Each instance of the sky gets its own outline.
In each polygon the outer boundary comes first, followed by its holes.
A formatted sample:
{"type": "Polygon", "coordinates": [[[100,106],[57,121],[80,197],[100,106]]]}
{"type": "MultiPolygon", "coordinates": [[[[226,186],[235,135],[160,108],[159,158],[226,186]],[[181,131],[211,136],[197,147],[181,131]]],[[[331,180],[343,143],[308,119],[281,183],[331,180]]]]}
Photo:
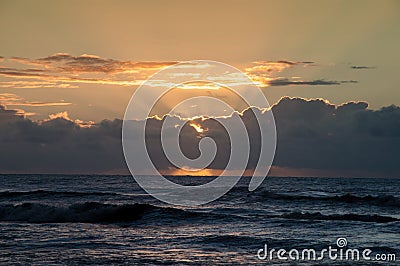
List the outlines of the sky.
{"type": "MultiPolygon", "coordinates": [[[[354,81],[340,84],[312,86],[304,85],[271,86],[263,90],[271,104],[276,103],[284,95],[308,98],[324,98],[337,105],[352,100],[366,101],[375,109],[392,104],[399,104],[400,97],[397,87],[399,81],[398,68],[400,36],[400,4],[396,1],[193,1],[91,1],[4,1],[0,1],[0,31],[3,37],[0,45],[1,67],[24,69],[41,68],[28,62],[61,53],[77,57],[87,54],[106,59],[127,62],[173,62],[198,59],[215,60],[230,64],[242,70],[254,66],[254,62],[278,61],[303,62],[314,62],[306,66],[300,65],[287,67],[280,72],[272,70],[271,76],[286,78],[297,77],[304,81],[322,80],[335,81],[354,81]],[[13,57],[26,59],[24,63],[13,61],[13,57]]],[[[78,71],[54,73],[63,76],[99,78],[124,81],[125,85],[90,83],[49,82],[50,78],[30,78],[6,75],[3,68],[0,74],[0,92],[3,98],[5,93],[14,94],[26,102],[39,102],[54,103],[50,106],[32,106],[27,103],[23,106],[9,106],[37,114],[32,119],[45,119],[49,114],[66,111],[75,119],[99,121],[105,118],[111,119],[121,117],[130,97],[137,86],[137,75],[130,74],[78,71]],[[21,82],[38,82],[35,86],[27,86],[21,82]]]]}
{"type": "MultiPolygon", "coordinates": [[[[20,116],[39,128],[53,121],[66,121],[83,128],[96,127],[105,120],[122,119],[129,100],[139,85],[159,70],[182,61],[201,59],[219,61],[236,67],[249,76],[261,89],[271,106],[281,106],[284,98],[313,104],[313,99],[323,99],[323,103],[336,109],[350,102],[364,102],[366,107],[358,111],[372,117],[369,121],[375,121],[377,114],[383,114],[381,108],[400,104],[398,65],[400,58],[400,3],[396,1],[234,1],[121,1],[15,1],[1,0],[0,5],[0,106],[0,118],[6,121],[18,121],[20,116]]],[[[206,93],[207,89],[178,90],[164,100],[168,102],[206,93]]],[[[282,164],[278,167],[313,168],[325,171],[325,167],[305,164],[282,164]]],[[[397,136],[396,129],[387,134],[380,131],[383,124],[371,124],[370,128],[377,127],[383,136],[397,136]]],[[[229,93],[222,89],[211,91],[215,97],[224,98],[229,93]]],[[[154,114],[165,115],[170,110],[160,107],[154,114]]],[[[353,169],[347,165],[343,170],[362,172],[359,165],[353,169]]],[[[96,172],[112,171],[121,166],[114,165],[96,172]]],[[[15,167],[7,166],[4,171],[15,172],[15,167]]],[[[238,111],[243,111],[244,107],[240,104],[233,107],[238,111]]],[[[370,171],[394,173],[378,168],[370,171]]],[[[210,113],[219,111],[209,105],[210,113]]],[[[97,171],[90,167],[81,171],[97,171]]],[[[36,166],[35,171],[47,170],[36,166]]],[[[398,121],[388,117],[386,121],[398,121]]],[[[333,127],[340,131],[336,122],[333,127]]]]}

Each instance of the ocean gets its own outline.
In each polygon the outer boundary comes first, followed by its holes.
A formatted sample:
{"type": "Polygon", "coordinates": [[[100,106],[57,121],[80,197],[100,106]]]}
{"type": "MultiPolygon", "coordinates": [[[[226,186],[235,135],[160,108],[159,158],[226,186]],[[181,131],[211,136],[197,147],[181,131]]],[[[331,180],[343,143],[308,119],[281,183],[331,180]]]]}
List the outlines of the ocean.
{"type": "MultiPolygon", "coordinates": [[[[243,178],[228,194],[209,204],[196,207],[183,207],[167,205],[146,194],[130,176],[81,175],[0,175],[0,264],[6,265],[227,265],[271,264],[278,265],[399,265],[400,245],[400,179],[374,178],[317,178],[267,177],[261,187],[252,192],[248,191],[249,178],[243,178]],[[319,251],[329,246],[337,247],[337,238],[346,239],[346,248],[370,249],[372,254],[397,255],[397,262],[333,260],[325,257],[320,261],[306,260],[260,259],[257,253],[262,248],[292,250],[313,249],[319,251]]],[[[173,177],[172,181],[183,184],[197,184],[210,181],[212,177],[173,177]]]]}

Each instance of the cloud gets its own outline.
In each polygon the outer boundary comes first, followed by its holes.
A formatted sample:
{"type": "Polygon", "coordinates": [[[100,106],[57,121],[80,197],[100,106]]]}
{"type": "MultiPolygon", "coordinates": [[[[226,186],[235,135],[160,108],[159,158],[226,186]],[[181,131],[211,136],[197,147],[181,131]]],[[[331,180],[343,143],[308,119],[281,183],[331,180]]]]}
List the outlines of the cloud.
{"type": "Polygon", "coordinates": [[[140,85],[145,80],[152,74],[158,70],[167,66],[173,65],[178,62],[144,62],[124,61],[102,58],[98,56],[84,54],[79,56],[75,56],[64,53],[58,53],[50,56],[37,59],[33,59],[18,57],[13,57],[3,60],[5,65],[0,66],[0,76],[14,79],[14,80],[0,82],[0,87],[5,88],[76,88],[78,84],[100,84],[126,86],[140,85]]]}
{"type": "Polygon", "coordinates": [[[298,78],[281,78],[283,77],[273,78],[267,77],[263,78],[257,77],[253,77],[253,79],[257,80],[256,82],[259,87],[264,88],[272,86],[291,86],[295,85],[310,86],[339,85],[347,83],[358,83],[358,81],[352,80],[343,80],[339,81],[335,80],[327,80],[323,79],[311,80],[301,80],[298,78]]]}
{"type": "Polygon", "coordinates": [[[282,60],[278,61],[261,61],[253,62],[254,66],[249,67],[245,69],[245,73],[258,85],[263,88],[271,86],[282,86],[305,85],[311,86],[330,85],[338,85],[346,83],[358,83],[354,80],[342,80],[344,81],[332,80],[319,79],[311,80],[301,80],[300,77],[294,77],[290,78],[284,77],[275,77],[276,73],[279,73],[289,68],[298,66],[307,67],[312,66],[316,66],[315,62],[309,61],[295,61],[282,60]]]}
{"type": "Polygon", "coordinates": [[[344,82],[339,81],[334,81],[321,79],[309,81],[293,80],[292,80],[285,78],[276,78],[278,79],[273,79],[268,82],[268,85],[273,86],[277,86],[296,85],[338,85],[344,82]]]}
{"type": "Polygon", "coordinates": [[[67,106],[73,104],[71,103],[62,101],[56,102],[51,102],[31,101],[27,101],[25,100],[21,97],[15,94],[11,93],[0,93],[0,104],[6,106],[26,106],[37,107],[58,106],[67,106]]]}
{"type": "Polygon", "coordinates": [[[23,117],[19,114],[18,110],[8,110],[6,107],[6,106],[0,104],[0,125],[2,124],[6,124],[6,123],[18,121],[22,120],[23,117]]]}
{"type": "MultiPolygon", "coordinates": [[[[53,81],[39,81],[25,80],[22,80],[18,81],[7,81],[1,82],[0,80],[0,87],[3,88],[17,88],[24,89],[43,88],[78,88],[78,86],[71,84],[64,83],[53,81]]],[[[38,78],[41,76],[34,76],[31,78],[38,78]]],[[[7,72],[2,74],[7,75],[7,72]]],[[[26,76],[29,77],[29,75],[26,76]]]]}
{"type": "Polygon", "coordinates": [[[61,119],[67,121],[73,122],[74,123],[80,127],[85,128],[89,128],[95,125],[96,124],[92,121],[83,121],[78,119],[74,120],[72,120],[69,116],[68,112],[64,111],[63,112],[59,112],[54,114],[49,114],[49,119],[43,121],[47,122],[52,120],[61,119]]]}
{"type": "MultiPolygon", "coordinates": [[[[376,111],[368,109],[368,102],[350,102],[340,105],[334,105],[323,99],[306,99],[284,97],[269,110],[253,108],[244,111],[241,117],[250,133],[251,154],[248,169],[253,169],[257,162],[260,142],[257,125],[253,112],[259,112],[263,114],[272,111],[275,117],[278,135],[277,150],[273,169],[286,169],[287,173],[295,174],[297,170],[303,176],[309,171],[340,176],[345,173],[400,177],[400,166],[398,162],[400,155],[400,108],[396,106],[388,106],[376,111]]],[[[122,120],[105,120],[99,123],[93,123],[88,126],[82,126],[82,121],[70,119],[67,113],[62,112],[51,116],[47,120],[33,121],[20,115],[16,110],[8,110],[0,106],[0,172],[109,173],[118,170],[125,172],[126,168],[122,152],[121,137],[122,120]]],[[[229,139],[223,127],[214,118],[200,118],[190,121],[173,116],[175,124],[184,124],[181,135],[182,153],[191,158],[196,158],[199,154],[198,144],[202,136],[214,138],[219,152],[209,168],[214,170],[223,169],[229,159],[230,147],[229,139]]],[[[175,169],[165,157],[160,144],[160,131],[163,121],[154,117],[147,119],[147,140],[149,153],[158,168],[167,173],[173,173],[175,169]]],[[[131,121],[138,130],[144,121],[131,121]]],[[[170,132],[177,129],[171,127],[170,132]]]]}
{"type": "Polygon", "coordinates": [[[108,73],[115,73],[134,72],[138,70],[142,70],[157,69],[177,63],[178,62],[143,62],[123,61],[111,59],[105,59],[95,55],[84,54],[76,57],[66,53],[58,53],[47,57],[36,59],[32,59],[17,57],[9,58],[13,61],[28,65],[43,66],[51,71],[73,73],[97,72],[108,73]]]}
{"type": "Polygon", "coordinates": [[[102,172],[114,167],[120,168],[124,166],[120,140],[121,121],[103,121],[93,127],[81,127],[76,122],[66,119],[66,117],[56,116],[49,120],[35,122],[18,115],[13,111],[0,108],[0,125],[2,129],[0,132],[0,164],[1,172],[62,172],[66,173],[81,172],[102,172]]]}
{"type": "Polygon", "coordinates": [[[352,69],[358,70],[369,69],[374,69],[377,67],[369,66],[361,66],[353,65],[349,67],[352,69]]]}
{"type": "Polygon", "coordinates": [[[253,66],[244,69],[248,75],[262,75],[273,72],[280,72],[288,68],[296,66],[309,66],[313,64],[314,64],[314,62],[308,61],[301,62],[297,61],[281,60],[277,61],[257,61],[253,62],[253,66]]]}
{"type": "MultiPolygon", "coordinates": [[[[0,76],[14,80],[0,81],[0,88],[75,88],[85,84],[95,84],[125,86],[137,86],[141,84],[157,71],[165,67],[178,63],[177,61],[145,62],[124,61],[112,59],[108,59],[93,55],[84,54],[79,56],[75,56],[65,53],[58,53],[53,55],[41,58],[34,59],[19,57],[12,57],[4,60],[3,66],[0,66],[0,76]]],[[[243,70],[249,77],[261,87],[293,85],[337,85],[350,82],[348,81],[334,81],[319,79],[308,81],[285,77],[276,77],[275,75],[289,68],[317,66],[313,61],[301,61],[279,60],[277,61],[257,61],[252,63],[250,67],[245,67],[243,70]]],[[[233,77],[227,77],[232,79],[227,83],[238,84],[244,82],[233,77]]],[[[187,73],[183,71],[182,75],[193,75],[194,80],[196,73],[187,73]]],[[[184,68],[187,67],[193,68],[193,66],[182,65],[178,67],[184,68]]],[[[198,67],[207,67],[207,64],[202,64],[198,67]]]]}
{"type": "Polygon", "coordinates": [[[15,83],[4,83],[0,83],[0,87],[3,84],[5,88],[41,88],[45,87],[50,88],[76,88],[78,87],[72,84],[97,84],[116,85],[127,86],[140,85],[144,80],[137,80],[133,79],[129,80],[123,80],[108,78],[81,78],[71,75],[66,75],[62,73],[58,73],[57,75],[43,74],[39,74],[34,71],[26,69],[11,69],[0,68],[0,75],[11,78],[30,79],[27,81],[15,81],[15,83]],[[32,81],[30,80],[40,80],[41,82],[32,81]],[[44,84],[46,86],[41,86],[44,84]]]}

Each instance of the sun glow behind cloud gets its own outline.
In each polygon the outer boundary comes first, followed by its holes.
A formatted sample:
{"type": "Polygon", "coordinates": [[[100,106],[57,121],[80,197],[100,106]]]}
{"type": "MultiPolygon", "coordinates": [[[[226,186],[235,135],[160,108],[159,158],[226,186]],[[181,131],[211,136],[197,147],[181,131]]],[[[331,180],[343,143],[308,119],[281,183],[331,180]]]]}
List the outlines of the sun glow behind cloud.
{"type": "Polygon", "coordinates": [[[190,126],[194,128],[198,133],[202,133],[206,130],[202,128],[201,125],[193,123],[190,123],[190,126]]]}

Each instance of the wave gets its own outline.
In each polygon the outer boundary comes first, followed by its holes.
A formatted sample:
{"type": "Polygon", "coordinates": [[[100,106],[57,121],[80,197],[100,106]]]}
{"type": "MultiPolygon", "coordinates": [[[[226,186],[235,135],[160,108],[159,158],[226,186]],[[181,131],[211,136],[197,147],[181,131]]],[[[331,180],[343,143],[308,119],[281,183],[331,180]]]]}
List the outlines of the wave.
{"type": "Polygon", "coordinates": [[[11,198],[23,196],[114,196],[119,195],[121,194],[110,192],[84,192],[62,191],[57,191],[43,190],[39,189],[41,190],[25,191],[1,191],[0,194],[0,198],[11,198]]]}
{"type": "MultiPolygon", "coordinates": [[[[323,196],[307,195],[297,195],[271,192],[267,191],[263,191],[260,195],[264,198],[282,200],[294,200],[338,202],[347,203],[355,203],[368,204],[387,207],[400,207],[400,198],[390,195],[386,195],[374,196],[370,195],[364,196],[358,196],[347,193],[343,195],[329,196],[321,195],[323,196]]],[[[15,198],[17,199],[21,197],[25,198],[36,197],[88,197],[92,196],[109,197],[127,197],[138,196],[134,194],[128,194],[113,192],[88,192],[80,191],[82,192],[68,191],[55,191],[38,189],[40,190],[24,191],[0,191],[0,199],[5,200],[15,198]]]]}
{"type": "Polygon", "coordinates": [[[298,220],[296,219],[307,220],[326,220],[349,221],[372,222],[380,223],[384,223],[391,222],[400,221],[399,219],[393,217],[376,215],[369,215],[351,214],[353,213],[347,214],[341,214],[325,215],[318,212],[313,213],[309,212],[301,213],[303,212],[293,212],[291,213],[278,216],[287,219],[293,219],[298,220]]]}
{"type": "Polygon", "coordinates": [[[356,196],[348,193],[343,195],[329,196],[314,196],[296,195],[282,194],[270,192],[263,192],[262,196],[271,199],[294,200],[302,200],[323,201],[327,201],[349,203],[367,203],[380,206],[396,207],[400,207],[400,198],[390,195],[386,195],[374,196],[370,195],[364,196],[356,196]]]}
{"type": "MultiPolygon", "coordinates": [[[[141,220],[149,222],[162,222],[171,220],[175,221],[186,221],[194,219],[203,223],[209,221],[213,223],[218,219],[237,219],[229,215],[209,212],[201,212],[168,207],[161,207],[148,204],[109,204],[94,202],[86,202],[74,204],[67,206],[56,206],[38,203],[6,204],[0,206],[0,222],[17,222],[40,223],[126,223],[141,220]]],[[[271,218],[275,217],[298,220],[327,220],[350,221],[373,222],[382,223],[400,221],[400,219],[388,216],[372,215],[348,214],[341,214],[325,215],[318,212],[294,212],[276,216],[272,215],[271,218]]]]}
{"type": "Polygon", "coordinates": [[[0,206],[0,222],[17,222],[40,223],[125,223],[134,222],[139,220],[145,222],[166,222],[170,221],[177,222],[184,221],[199,222],[203,223],[208,222],[214,223],[217,219],[231,221],[232,217],[229,215],[216,213],[182,209],[170,207],[162,207],[149,204],[140,203],[128,204],[110,204],[95,202],[85,202],[83,203],[78,203],[66,206],[57,206],[39,203],[4,204],[0,206]]]}
{"type": "Polygon", "coordinates": [[[55,206],[37,203],[25,203],[14,205],[10,204],[0,205],[0,221],[12,222],[13,221],[35,223],[120,223],[137,221],[145,215],[155,214],[154,218],[165,218],[169,217],[173,219],[183,219],[202,214],[169,207],[159,207],[148,204],[125,204],[121,205],[92,202],[83,203],[73,204],[65,207],[59,206],[55,206]]]}
{"type": "Polygon", "coordinates": [[[332,200],[337,201],[349,203],[371,203],[377,205],[383,206],[387,206],[400,207],[400,198],[390,195],[386,195],[374,196],[368,195],[363,197],[357,196],[350,194],[346,194],[344,195],[331,197],[332,200]]]}

